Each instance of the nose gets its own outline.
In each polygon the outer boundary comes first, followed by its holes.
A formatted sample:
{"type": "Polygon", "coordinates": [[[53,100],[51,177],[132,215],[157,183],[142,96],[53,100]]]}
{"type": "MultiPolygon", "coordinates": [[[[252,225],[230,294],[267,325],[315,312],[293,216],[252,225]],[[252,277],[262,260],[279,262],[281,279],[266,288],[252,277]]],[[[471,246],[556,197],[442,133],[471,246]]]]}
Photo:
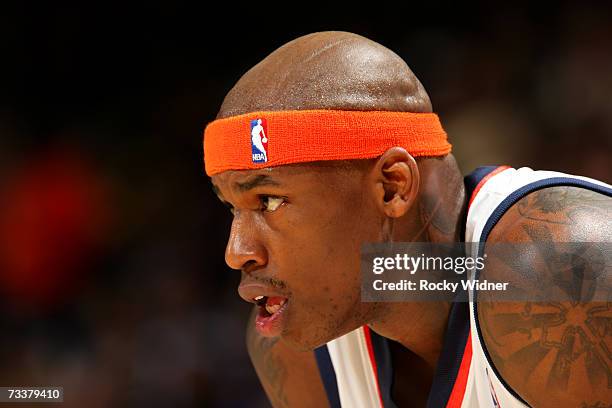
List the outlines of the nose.
{"type": "Polygon", "coordinates": [[[229,238],[225,253],[225,261],[230,268],[238,270],[255,269],[260,266],[264,266],[267,262],[267,256],[265,248],[259,239],[258,234],[258,229],[248,214],[241,215],[237,213],[234,218],[232,224],[229,238]]]}

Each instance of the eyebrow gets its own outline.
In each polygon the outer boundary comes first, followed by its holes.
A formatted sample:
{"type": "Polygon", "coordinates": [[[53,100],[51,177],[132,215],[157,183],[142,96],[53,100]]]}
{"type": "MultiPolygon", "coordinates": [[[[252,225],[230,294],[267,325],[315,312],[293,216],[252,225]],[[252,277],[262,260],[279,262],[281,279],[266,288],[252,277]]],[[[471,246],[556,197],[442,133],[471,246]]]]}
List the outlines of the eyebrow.
{"type": "Polygon", "coordinates": [[[235,186],[240,192],[245,192],[259,186],[266,185],[277,186],[282,185],[269,176],[264,174],[261,174],[256,176],[252,179],[241,183],[236,181],[235,186]]]}

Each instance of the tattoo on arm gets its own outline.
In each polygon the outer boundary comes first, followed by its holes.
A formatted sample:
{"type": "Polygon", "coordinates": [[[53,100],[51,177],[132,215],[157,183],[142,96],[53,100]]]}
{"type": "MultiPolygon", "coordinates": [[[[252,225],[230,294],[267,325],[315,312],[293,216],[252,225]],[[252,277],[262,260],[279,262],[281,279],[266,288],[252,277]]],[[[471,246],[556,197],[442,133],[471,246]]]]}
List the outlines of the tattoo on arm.
{"type": "MultiPolygon", "coordinates": [[[[484,338],[494,363],[511,385],[521,384],[526,391],[522,395],[538,401],[537,390],[553,390],[570,395],[612,395],[612,281],[609,275],[602,279],[594,279],[593,270],[584,260],[597,252],[596,244],[587,242],[577,246],[573,253],[564,252],[557,243],[575,240],[571,228],[578,222],[584,222],[584,215],[589,213],[593,228],[605,231],[611,223],[612,199],[580,188],[545,188],[529,195],[514,206],[513,220],[507,224],[508,228],[528,241],[543,243],[539,257],[544,260],[543,267],[536,270],[540,286],[536,290],[560,290],[567,295],[567,302],[495,302],[493,298],[479,297],[478,311],[484,338]],[[608,301],[593,301],[596,293],[598,298],[608,301]]],[[[582,408],[612,408],[612,401],[606,399],[596,402],[580,400],[574,402],[582,408]]],[[[609,274],[610,264],[597,272],[609,274]]],[[[605,240],[609,246],[609,229],[605,240]]],[[[601,234],[591,241],[601,240],[601,234]]]]}
{"type": "Polygon", "coordinates": [[[268,394],[272,404],[276,408],[282,408],[289,407],[285,390],[285,383],[287,370],[282,360],[274,352],[274,345],[278,342],[279,338],[267,338],[258,335],[254,328],[249,327],[247,334],[247,342],[250,356],[257,373],[268,394]]]}

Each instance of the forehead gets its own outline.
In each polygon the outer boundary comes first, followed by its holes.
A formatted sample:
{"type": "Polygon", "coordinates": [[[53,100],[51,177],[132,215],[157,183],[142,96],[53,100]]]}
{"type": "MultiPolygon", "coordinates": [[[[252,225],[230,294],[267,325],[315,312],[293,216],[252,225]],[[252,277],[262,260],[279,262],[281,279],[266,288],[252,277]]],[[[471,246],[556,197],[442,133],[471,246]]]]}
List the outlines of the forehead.
{"type": "Polygon", "coordinates": [[[215,175],[211,177],[213,185],[216,189],[222,190],[229,189],[237,191],[247,190],[251,187],[263,185],[271,186],[288,187],[300,185],[311,185],[311,183],[321,184],[322,182],[327,185],[334,184],[335,180],[341,180],[346,172],[346,168],[339,163],[333,162],[315,162],[317,163],[295,164],[252,170],[246,170],[226,171],[215,175]]]}
{"type": "Polygon", "coordinates": [[[269,182],[273,180],[279,181],[283,179],[299,173],[296,169],[288,166],[278,166],[280,167],[258,169],[256,170],[229,170],[212,176],[211,179],[214,185],[221,186],[227,186],[258,180],[261,182],[269,182]]]}

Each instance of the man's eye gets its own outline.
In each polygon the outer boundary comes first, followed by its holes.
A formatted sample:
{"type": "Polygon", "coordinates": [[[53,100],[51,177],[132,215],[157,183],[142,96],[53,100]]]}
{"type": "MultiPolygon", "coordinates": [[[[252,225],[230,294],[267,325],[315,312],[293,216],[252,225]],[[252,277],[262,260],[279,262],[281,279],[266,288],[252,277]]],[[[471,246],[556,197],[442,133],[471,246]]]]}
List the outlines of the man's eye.
{"type": "Polygon", "coordinates": [[[272,212],[278,209],[285,201],[286,200],[282,197],[268,196],[260,196],[260,200],[264,211],[271,212],[272,212]]]}

